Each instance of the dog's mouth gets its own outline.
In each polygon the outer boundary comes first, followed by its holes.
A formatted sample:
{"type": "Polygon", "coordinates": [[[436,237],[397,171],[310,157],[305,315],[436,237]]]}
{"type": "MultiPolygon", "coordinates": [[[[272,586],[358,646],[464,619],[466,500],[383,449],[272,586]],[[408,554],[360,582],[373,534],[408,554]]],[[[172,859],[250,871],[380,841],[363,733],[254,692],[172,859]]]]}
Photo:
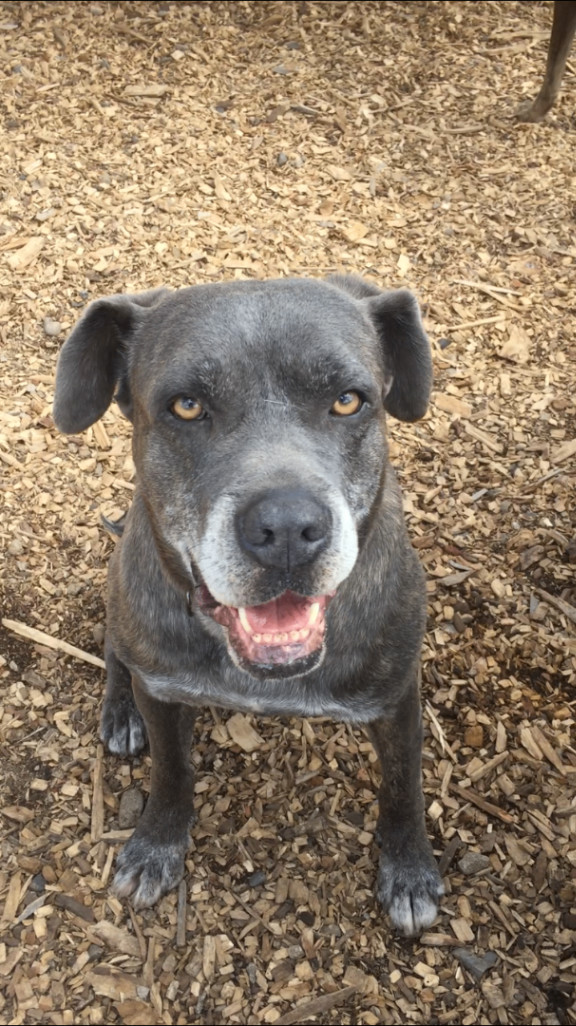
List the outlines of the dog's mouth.
{"type": "Polygon", "coordinates": [[[206,587],[202,586],[196,592],[197,607],[226,629],[228,645],[234,660],[244,669],[259,676],[266,675],[280,677],[293,676],[308,672],[322,660],[326,625],[325,614],[331,595],[315,597],[304,596],[288,591],[265,604],[237,608],[216,603],[206,587]]]}

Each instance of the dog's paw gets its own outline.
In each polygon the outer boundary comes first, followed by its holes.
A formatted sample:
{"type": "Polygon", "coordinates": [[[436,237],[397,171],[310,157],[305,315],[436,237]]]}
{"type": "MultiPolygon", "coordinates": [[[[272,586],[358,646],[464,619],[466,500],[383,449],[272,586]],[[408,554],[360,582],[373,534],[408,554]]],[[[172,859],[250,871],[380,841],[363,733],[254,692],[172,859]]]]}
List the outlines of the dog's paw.
{"type": "Polygon", "coordinates": [[[436,918],[439,901],[444,892],[443,884],[432,854],[406,860],[400,857],[397,861],[384,852],[380,858],[377,888],[377,896],[397,929],[407,937],[417,934],[432,924],[436,918]]]}
{"type": "Polygon", "coordinates": [[[113,883],[113,890],[118,897],[130,897],[135,908],[139,909],[153,905],[167,892],[178,885],[184,875],[186,850],[188,846],[187,839],[180,842],[166,843],[154,842],[146,837],[140,837],[135,834],[127,843],[118,857],[117,868],[113,883]]]}
{"type": "Polygon", "coordinates": [[[547,110],[542,110],[537,101],[529,100],[521,103],[515,112],[514,116],[516,120],[525,123],[537,123],[543,120],[547,110]]]}
{"type": "Polygon", "coordinates": [[[112,754],[124,757],[137,755],[142,751],[147,742],[147,735],[144,722],[130,692],[121,698],[105,699],[102,712],[100,730],[101,739],[112,754]]]}

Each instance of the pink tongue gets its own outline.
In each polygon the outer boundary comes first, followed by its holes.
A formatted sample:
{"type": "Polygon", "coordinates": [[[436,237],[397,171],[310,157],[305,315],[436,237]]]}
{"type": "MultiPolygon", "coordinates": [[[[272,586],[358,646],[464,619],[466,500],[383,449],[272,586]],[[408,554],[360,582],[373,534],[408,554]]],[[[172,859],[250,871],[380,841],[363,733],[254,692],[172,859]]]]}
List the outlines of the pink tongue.
{"type": "Polygon", "coordinates": [[[245,608],[246,615],[253,631],[260,633],[273,633],[295,631],[307,627],[309,622],[310,609],[316,600],[310,597],[300,596],[290,592],[286,592],[281,596],[265,604],[245,608]]]}

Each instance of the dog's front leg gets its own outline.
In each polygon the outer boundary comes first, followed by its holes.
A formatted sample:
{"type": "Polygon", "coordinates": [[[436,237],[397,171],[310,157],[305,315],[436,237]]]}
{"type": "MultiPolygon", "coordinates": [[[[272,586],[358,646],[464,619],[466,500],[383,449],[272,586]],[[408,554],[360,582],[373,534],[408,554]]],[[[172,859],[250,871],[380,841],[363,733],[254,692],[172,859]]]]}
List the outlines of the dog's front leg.
{"type": "Polygon", "coordinates": [[[102,710],[100,730],[101,737],[111,753],[122,756],[136,756],[146,745],[146,730],[141,716],[135,704],[130,670],[117,658],[108,636],[105,642],[105,658],[107,674],[106,691],[102,710]]]}
{"type": "Polygon", "coordinates": [[[379,899],[397,928],[406,935],[416,934],[434,921],[443,887],[431,845],[426,834],[424,818],[424,799],[421,780],[422,726],[418,688],[415,680],[390,717],[383,717],[368,725],[368,732],[381,762],[382,782],[379,794],[379,812],[378,831],[381,848],[377,889],[379,899]]]}
{"type": "Polygon", "coordinates": [[[190,706],[160,702],[148,694],[135,676],[133,686],[136,702],[147,728],[151,755],[151,784],[150,795],[143,814],[133,834],[119,856],[113,890],[121,897],[130,896],[135,907],[140,908],[154,904],[162,895],[179,883],[184,873],[184,861],[189,842],[189,829],[193,816],[193,777],[189,757],[195,713],[190,706]]]}

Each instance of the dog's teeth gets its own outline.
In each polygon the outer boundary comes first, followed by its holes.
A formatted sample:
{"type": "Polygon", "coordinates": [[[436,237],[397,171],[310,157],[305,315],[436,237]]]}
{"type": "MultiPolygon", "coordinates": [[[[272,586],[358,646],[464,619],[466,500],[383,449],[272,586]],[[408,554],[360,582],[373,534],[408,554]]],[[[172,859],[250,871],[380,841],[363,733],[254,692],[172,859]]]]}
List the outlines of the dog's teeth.
{"type": "Polygon", "coordinates": [[[262,641],[266,644],[271,644],[275,639],[275,635],[268,633],[266,633],[261,636],[262,637],[262,641]]]}
{"type": "Polygon", "coordinates": [[[310,608],[309,619],[309,627],[313,627],[318,619],[320,612],[320,603],[313,603],[310,608]]]}
{"type": "Polygon", "coordinates": [[[289,636],[291,641],[297,641],[302,640],[302,633],[304,632],[297,630],[293,630],[295,631],[291,631],[289,636]]]}
{"type": "Polygon", "coordinates": [[[252,637],[255,643],[259,644],[263,642],[265,636],[256,633],[252,635],[252,637]]]}
{"type": "Polygon", "coordinates": [[[239,620],[242,626],[246,633],[251,634],[253,633],[252,628],[250,624],[244,607],[238,607],[238,614],[239,620]]]}
{"type": "Polygon", "coordinates": [[[277,635],[277,639],[279,643],[286,643],[289,639],[289,634],[284,632],[277,635]]]}

